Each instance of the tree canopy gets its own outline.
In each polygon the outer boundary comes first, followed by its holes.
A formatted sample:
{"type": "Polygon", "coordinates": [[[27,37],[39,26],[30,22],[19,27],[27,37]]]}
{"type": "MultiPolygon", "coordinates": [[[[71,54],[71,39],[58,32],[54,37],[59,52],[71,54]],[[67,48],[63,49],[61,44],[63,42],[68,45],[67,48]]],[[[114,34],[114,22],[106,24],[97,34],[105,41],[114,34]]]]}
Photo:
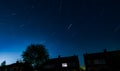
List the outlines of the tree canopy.
{"type": "Polygon", "coordinates": [[[1,64],[1,66],[5,66],[6,65],[6,61],[3,61],[1,64]]]}
{"type": "Polygon", "coordinates": [[[23,51],[22,57],[24,62],[28,62],[29,63],[34,67],[38,67],[39,66],[49,59],[49,55],[47,50],[44,45],[40,44],[31,44],[31,46],[30,44],[24,52],[23,51]]]}

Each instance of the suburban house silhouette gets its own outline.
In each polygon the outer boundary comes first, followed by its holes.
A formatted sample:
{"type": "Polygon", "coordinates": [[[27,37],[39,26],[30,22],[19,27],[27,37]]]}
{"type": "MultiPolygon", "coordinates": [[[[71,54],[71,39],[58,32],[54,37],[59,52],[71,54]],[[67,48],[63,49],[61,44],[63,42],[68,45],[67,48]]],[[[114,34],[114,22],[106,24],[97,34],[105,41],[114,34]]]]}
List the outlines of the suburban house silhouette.
{"type": "Polygon", "coordinates": [[[0,71],[33,71],[33,68],[29,65],[31,64],[25,63],[21,63],[23,62],[15,61],[17,62],[9,65],[2,66],[0,67],[0,71]]]}
{"type": "Polygon", "coordinates": [[[58,56],[58,58],[51,59],[49,60],[44,64],[42,66],[40,69],[42,69],[44,71],[49,71],[47,70],[56,71],[80,71],[80,66],[78,56],[74,55],[75,56],[64,57],[58,56]]]}
{"type": "Polygon", "coordinates": [[[120,71],[120,66],[119,68],[120,64],[120,50],[114,51],[107,51],[105,48],[104,51],[105,52],[93,53],[87,54],[89,53],[84,54],[84,58],[86,69],[86,71],[120,71]]]}
{"type": "Polygon", "coordinates": [[[19,62],[18,61],[15,63],[8,65],[2,66],[0,67],[0,71],[80,71],[80,68],[78,56],[74,55],[75,56],[63,57],[58,56],[58,58],[49,59],[49,60],[40,66],[38,70],[34,70],[30,65],[31,64],[19,62]]]}

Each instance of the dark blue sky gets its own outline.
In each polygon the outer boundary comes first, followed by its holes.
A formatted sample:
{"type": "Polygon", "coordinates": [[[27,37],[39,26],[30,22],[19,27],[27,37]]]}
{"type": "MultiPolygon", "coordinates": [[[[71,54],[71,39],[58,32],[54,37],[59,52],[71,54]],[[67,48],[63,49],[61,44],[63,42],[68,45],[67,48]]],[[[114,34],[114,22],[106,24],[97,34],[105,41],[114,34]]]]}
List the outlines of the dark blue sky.
{"type": "Polygon", "coordinates": [[[70,56],[75,54],[79,56],[79,58],[81,65],[84,65],[83,56],[83,54],[87,52],[87,53],[94,52],[103,51],[104,48],[107,48],[109,50],[116,50],[120,49],[120,20],[119,22],[120,16],[120,6],[119,1],[115,0],[64,0],[0,0],[0,49],[0,60],[1,62],[5,60],[6,60],[7,64],[15,62],[18,58],[19,59],[22,53],[30,43],[37,43],[44,44],[48,50],[51,58],[55,58],[56,57],[60,54],[62,56],[70,56]]]}

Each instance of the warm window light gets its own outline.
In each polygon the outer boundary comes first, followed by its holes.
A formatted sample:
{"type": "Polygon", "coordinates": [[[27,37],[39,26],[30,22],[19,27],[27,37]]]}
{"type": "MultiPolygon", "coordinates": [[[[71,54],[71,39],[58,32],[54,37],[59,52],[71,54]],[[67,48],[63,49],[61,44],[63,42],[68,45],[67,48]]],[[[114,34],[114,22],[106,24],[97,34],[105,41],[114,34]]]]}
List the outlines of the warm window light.
{"type": "Polygon", "coordinates": [[[62,67],[68,67],[67,63],[62,63],[62,67]]]}

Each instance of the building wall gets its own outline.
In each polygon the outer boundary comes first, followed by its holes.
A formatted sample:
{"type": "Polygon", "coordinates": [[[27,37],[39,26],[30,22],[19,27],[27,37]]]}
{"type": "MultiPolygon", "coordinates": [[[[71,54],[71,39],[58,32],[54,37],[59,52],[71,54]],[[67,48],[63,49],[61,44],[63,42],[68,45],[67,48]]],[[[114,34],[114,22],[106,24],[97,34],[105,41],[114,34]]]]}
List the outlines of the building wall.
{"type": "Polygon", "coordinates": [[[108,52],[104,51],[106,52],[96,53],[88,54],[84,54],[84,58],[86,69],[86,71],[101,71],[105,70],[109,71],[113,70],[114,71],[120,70],[119,65],[120,67],[120,51],[114,51],[108,52]]]}
{"type": "Polygon", "coordinates": [[[53,59],[50,59],[43,67],[43,69],[47,71],[47,70],[58,71],[79,71],[80,69],[79,61],[77,56],[72,56],[70,57],[61,57],[53,59]]]}
{"type": "Polygon", "coordinates": [[[33,71],[32,67],[30,65],[23,63],[13,63],[15,64],[8,65],[1,67],[0,66],[0,71],[33,71]]]}

